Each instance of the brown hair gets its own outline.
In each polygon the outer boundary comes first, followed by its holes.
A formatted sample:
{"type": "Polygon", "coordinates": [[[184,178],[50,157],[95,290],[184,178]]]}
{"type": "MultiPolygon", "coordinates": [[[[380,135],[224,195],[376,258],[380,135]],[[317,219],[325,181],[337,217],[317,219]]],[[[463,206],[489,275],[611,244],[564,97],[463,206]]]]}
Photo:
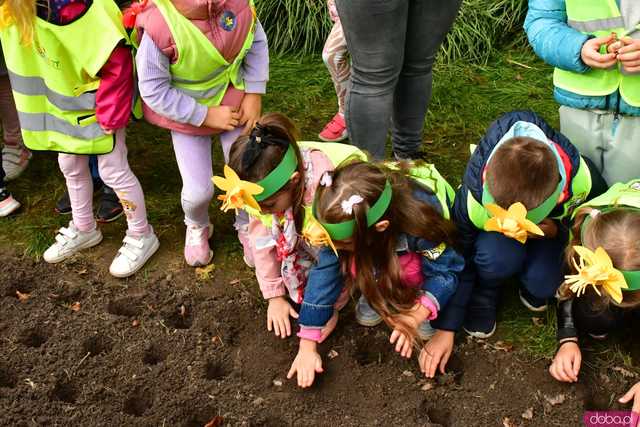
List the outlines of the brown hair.
{"type": "Polygon", "coordinates": [[[402,285],[399,259],[396,253],[397,237],[401,232],[438,243],[442,242],[448,245],[454,245],[455,228],[452,223],[444,218],[430,205],[415,198],[413,194],[417,188],[431,191],[406,176],[409,164],[402,164],[397,172],[380,165],[356,161],[340,167],[333,172],[333,184],[327,187],[319,186],[316,193],[316,215],[321,222],[338,223],[355,218],[356,226],[353,234],[355,266],[357,274],[354,279],[351,274],[351,257],[341,257],[342,270],[353,289],[359,289],[374,309],[382,316],[386,323],[399,329],[408,336],[415,337],[417,332],[408,326],[397,314],[407,313],[414,305],[420,290],[402,285]],[[387,180],[391,183],[393,192],[390,206],[379,221],[388,220],[390,226],[383,232],[377,232],[374,227],[368,227],[366,214],[369,207],[377,201],[385,187],[387,180]],[[355,194],[359,195],[365,200],[353,206],[353,215],[346,214],[340,203],[355,194]]]}
{"type": "MultiPolygon", "coordinates": [[[[585,220],[595,209],[589,207],[585,207],[578,210],[572,231],[573,237],[566,251],[566,262],[570,270],[570,274],[576,274],[572,261],[577,255],[573,247],[579,245],[594,250],[598,247],[602,247],[607,253],[611,259],[615,268],[621,270],[640,270],[640,212],[636,210],[621,208],[597,214],[586,226],[583,233],[582,226],[585,220]]],[[[623,292],[623,301],[618,305],[604,293],[600,296],[589,286],[585,295],[591,302],[593,307],[598,310],[606,310],[611,303],[624,308],[632,308],[640,305],[640,291],[633,291],[623,292]]],[[[558,290],[559,299],[564,300],[572,298],[573,294],[566,283],[563,283],[558,290]]]]}
{"type": "MultiPolygon", "coordinates": [[[[243,180],[255,183],[263,179],[280,164],[288,148],[288,146],[267,143],[252,144],[250,136],[242,136],[234,143],[230,151],[229,165],[239,176],[243,180]],[[253,160],[249,166],[246,161],[248,151],[253,151],[249,155],[253,160]]],[[[278,140],[285,141],[293,147],[298,161],[298,170],[300,177],[294,188],[291,181],[273,195],[266,200],[273,198],[286,191],[293,191],[294,197],[293,211],[297,229],[301,231],[304,217],[303,199],[304,195],[305,176],[304,165],[299,147],[296,142],[299,138],[299,133],[296,127],[290,119],[281,113],[267,113],[261,117],[258,123],[264,133],[278,140]]]]}
{"type": "Polygon", "coordinates": [[[520,202],[529,210],[538,206],[550,196],[557,187],[560,179],[557,162],[552,150],[537,140],[527,137],[515,137],[503,143],[495,152],[486,167],[486,181],[490,191],[497,204],[506,209],[514,203],[520,202]]]}

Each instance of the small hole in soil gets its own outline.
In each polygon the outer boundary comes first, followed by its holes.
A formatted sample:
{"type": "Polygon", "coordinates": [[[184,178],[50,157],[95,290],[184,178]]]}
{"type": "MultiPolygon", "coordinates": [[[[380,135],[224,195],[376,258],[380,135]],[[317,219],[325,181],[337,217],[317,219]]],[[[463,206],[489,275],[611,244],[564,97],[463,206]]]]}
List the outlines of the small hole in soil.
{"type": "Polygon", "coordinates": [[[0,388],[4,387],[5,388],[13,388],[17,385],[17,380],[16,375],[4,366],[0,366],[0,388]]]}
{"type": "Polygon", "coordinates": [[[610,402],[609,395],[603,390],[597,390],[593,385],[589,385],[585,393],[583,400],[583,406],[586,411],[601,411],[610,409],[610,402]]]}
{"type": "Polygon", "coordinates": [[[228,375],[227,369],[221,363],[213,361],[208,361],[205,366],[205,372],[204,377],[208,380],[220,380],[228,375]]]}
{"type": "Polygon", "coordinates": [[[81,300],[83,296],[83,288],[77,285],[67,284],[63,283],[58,286],[54,291],[50,293],[48,297],[61,303],[72,303],[81,300]]]}
{"type": "Polygon", "coordinates": [[[214,419],[219,413],[217,409],[210,406],[207,406],[203,408],[195,408],[191,407],[185,410],[183,417],[185,420],[182,427],[201,427],[205,425],[214,419]]]}
{"type": "Polygon", "coordinates": [[[190,307],[184,304],[180,304],[182,305],[177,306],[175,310],[165,315],[165,321],[168,327],[171,327],[175,329],[188,329],[192,326],[193,322],[193,313],[190,307]]]}
{"type": "Polygon", "coordinates": [[[384,361],[384,355],[374,345],[372,348],[371,342],[360,341],[356,343],[356,349],[354,357],[359,365],[364,366],[384,361]]]}
{"type": "Polygon", "coordinates": [[[422,422],[427,421],[434,424],[440,425],[445,427],[450,425],[450,413],[448,410],[434,406],[431,406],[433,402],[431,402],[424,400],[420,405],[417,416],[418,421],[422,422]]]}
{"type": "Polygon", "coordinates": [[[17,291],[23,294],[28,294],[32,292],[35,288],[32,282],[28,282],[14,283],[5,288],[5,292],[4,296],[18,298],[16,291],[17,291]]]}
{"type": "Polygon", "coordinates": [[[75,403],[77,399],[79,393],[76,387],[70,382],[62,380],[58,380],[55,385],[51,393],[51,399],[62,401],[68,403],[75,403]]]}
{"type": "Polygon", "coordinates": [[[139,316],[142,312],[141,308],[139,304],[139,300],[135,299],[133,300],[129,298],[123,298],[110,301],[107,307],[107,311],[111,314],[119,316],[132,317],[139,316]]]}
{"type": "Polygon", "coordinates": [[[39,328],[30,328],[23,331],[19,340],[23,344],[28,347],[37,348],[41,347],[49,338],[47,333],[43,330],[39,328]]]}
{"type": "Polygon", "coordinates": [[[99,334],[88,338],[84,341],[82,346],[84,355],[89,353],[91,358],[100,354],[107,353],[112,349],[113,345],[113,341],[109,338],[103,335],[99,334]]]}
{"type": "Polygon", "coordinates": [[[147,349],[144,354],[143,359],[143,363],[146,365],[156,365],[166,360],[167,355],[165,351],[158,346],[160,345],[155,344],[151,344],[147,349]]]}
{"type": "Polygon", "coordinates": [[[268,415],[266,416],[258,417],[252,421],[251,425],[254,425],[264,427],[278,427],[286,426],[290,425],[281,418],[276,416],[268,415]]]}
{"type": "Polygon", "coordinates": [[[123,411],[128,414],[133,416],[138,417],[142,416],[147,410],[151,408],[152,404],[152,397],[148,395],[146,391],[137,390],[129,396],[124,402],[123,411]]]}

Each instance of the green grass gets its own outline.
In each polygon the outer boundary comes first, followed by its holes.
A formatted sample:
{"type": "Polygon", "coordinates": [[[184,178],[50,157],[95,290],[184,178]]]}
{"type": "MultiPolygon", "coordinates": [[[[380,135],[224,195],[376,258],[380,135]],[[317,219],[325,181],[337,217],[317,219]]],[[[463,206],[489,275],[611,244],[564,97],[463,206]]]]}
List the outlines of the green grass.
{"type": "MultiPolygon", "coordinates": [[[[432,102],[426,121],[424,157],[436,165],[452,184],[458,185],[467,160],[469,144],[477,142],[489,124],[503,112],[526,107],[537,111],[557,125],[557,108],[552,96],[551,69],[545,66],[528,50],[514,50],[491,57],[485,65],[476,65],[464,62],[437,65],[432,102]]],[[[163,242],[163,250],[175,253],[176,261],[182,258],[183,227],[180,200],[181,181],[171,146],[168,132],[140,123],[130,126],[128,140],[130,162],[144,188],[150,221],[163,242]]],[[[10,189],[25,206],[20,215],[0,221],[0,245],[37,259],[53,240],[56,228],[65,225],[70,218],[56,215],[52,211],[56,200],[64,191],[64,184],[54,154],[35,154],[26,174],[10,185],[10,189]]],[[[264,111],[281,111],[292,117],[299,126],[305,139],[316,139],[318,132],[335,113],[336,102],[332,84],[319,56],[301,58],[273,57],[269,92],[264,101],[264,111]]],[[[537,357],[547,357],[554,352],[554,314],[543,316],[545,323],[541,326],[534,325],[529,314],[512,295],[507,301],[501,315],[500,338],[513,342],[520,348],[537,357]]],[[[223,260],[239,250],[231,229],[232,215],[223,215],[213,206],[210,211],[218,232],[215,243],[219,254],[222,248],[223,260]]],[[[116,242],[123,236],[124,219],[101,228],[116,242]]],[[[221,169],[221,154],[216,145],[214,167],[218,173],[221,169]]],[[[227,269],[231,263],[217,261],[217,269],[227,269]]]]}

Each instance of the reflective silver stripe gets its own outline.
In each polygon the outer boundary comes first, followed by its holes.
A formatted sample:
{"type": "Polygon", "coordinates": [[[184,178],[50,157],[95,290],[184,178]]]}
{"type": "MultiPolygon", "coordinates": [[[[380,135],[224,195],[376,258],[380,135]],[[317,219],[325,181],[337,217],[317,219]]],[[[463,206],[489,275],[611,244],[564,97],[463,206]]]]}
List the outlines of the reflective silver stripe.
{"type": "Polygon", "coordinates": [[[95,93],[85,93],[77,97],[71,97],[60,94],[48,88],[44,80],[39,77],[25,77],[14,73],[9,70],[9,74],[12,90],[21,94],[29,96],[44,96],[54,105],[58,108],[64,111],[79,111],[94,110],[96,105],[96,97],[95,93]]]}
{"type": "Polygon", "coordinates": [[[23,130],[39,132],[46,131],[54,131],[72,137],[85,140],[91,140],[106,136],[97,122],[86,126],[74,126],[66,121],[49,114],[43,113],[32,113],[18,112],[20,124],[23,130]]]}
{"type": "Polygon", "coordinates": [[[618,28],[625,28],[625,23],[623,17],[621,17],[599,19],[587,21],[582,21],[568,20],[569,26],[579,31],[586,33],[592,33],[598,31],[604,31],[613,29],[618,28]]]}
{"type": "Polygon", "coordinates": [[[182,88],[177,88],[177,89],[194,98],[199,99],[210,99],[214,97],[221,91],[225,88],[225,85],[219,85],[204,91],[200,91],[182,88]]]}
{"type": "Polygon", "coordinates": [[[219,67],[211,73],[205,77],[199,80],[193,80],[183,79],[172,77],[172,81],[177,83],[186,84],[198,84],[205,83],[213,79],[221,74],[226,71],[228,67],[219,67]]]}

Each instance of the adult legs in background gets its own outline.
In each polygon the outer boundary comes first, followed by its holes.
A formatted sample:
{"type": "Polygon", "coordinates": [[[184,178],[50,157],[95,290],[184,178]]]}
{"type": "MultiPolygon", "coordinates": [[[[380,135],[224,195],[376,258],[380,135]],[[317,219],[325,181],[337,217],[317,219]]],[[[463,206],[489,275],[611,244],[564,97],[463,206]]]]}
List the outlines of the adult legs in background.
{"type": "Polygon", "coordinates": [[[393,151],[396,157],[402,159],[413,159],[418,157],[422,144],[424,123],[432,92],[433,66],[440,46],[451,27],[456,17],[461,4],[461,0],[440,1],[436,0],[409,1],[408,20],[404,53],[404,60],[395,91],[393,105],[393,122],[392,133],[393,151]]]}
{"type": "Polygon", "coordinates": [[[20,125],[8,76],[0,76],[0,120],[2,125],[4,145],[2,152],[2,167],[5,173],[5,179],[8,181],[15,179],[25,170],[32,156],[31,152],[24,147],[22,139],[20,125]]]}
{"type": "Polygon", "coordinates": [[[352,70],[351,79],[346,99],[345,114],[351,142],[355,145],[367,151],[378,160],[385,157],[385,146],[393,109],[393,101],[395,89],[404,59],[405,41],[410,0],[337,0],[337,6],[352,62],[352,70]]]}

